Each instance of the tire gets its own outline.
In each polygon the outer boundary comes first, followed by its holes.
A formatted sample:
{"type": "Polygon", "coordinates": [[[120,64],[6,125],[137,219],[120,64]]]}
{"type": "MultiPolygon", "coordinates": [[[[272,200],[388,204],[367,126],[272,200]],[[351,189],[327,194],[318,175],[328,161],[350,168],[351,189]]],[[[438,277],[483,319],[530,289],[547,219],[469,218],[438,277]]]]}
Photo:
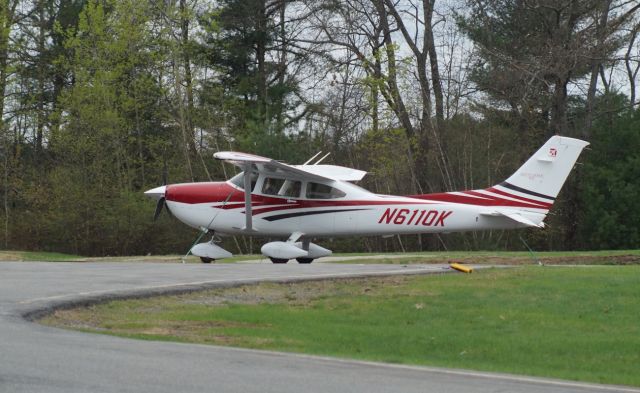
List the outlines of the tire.
{"type": "Polygon", "coordinates": [[[204,263],[211,263],[215,260],[212,258],[204,257],[200,257],[201,262],[204,263]]]}
{"type": "Polygon", "coordinates": [[[301,257],[300,258],[296,258],[297,262],[301,264],[310,264],[315,259],[311,258],[307,258],[301,257]]]}
{"type": "Polygon", "coordinates": [[[277,264],[286,264],[288,261],[288,259],[274,258],[270,257],[272,263],[277,264]]]}

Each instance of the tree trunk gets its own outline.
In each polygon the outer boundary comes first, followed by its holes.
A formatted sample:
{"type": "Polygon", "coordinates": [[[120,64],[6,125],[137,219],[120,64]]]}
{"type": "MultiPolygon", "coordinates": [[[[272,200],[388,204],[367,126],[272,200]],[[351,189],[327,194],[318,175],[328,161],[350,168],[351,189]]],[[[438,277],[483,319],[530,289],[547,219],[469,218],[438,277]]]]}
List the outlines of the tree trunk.
{"type": "Polygon", "coordinates": [[[435,3],[436,0],[423,0],[423,6],[425,17],[424,46],[427,50],[429,56],[432,84],[435,99],[436,119],[437,123],[435,128],[439,128],[442,124],[444,119],[444,101],[440,75],[439,70],[437,54],[433,33],[432,23],[432,19],[435,3]]]}
{"type": "Polygon", "coordinates": [[[397,69],[394,44],[391,37],[391,30],[389,24],[388,15],[384,4],[384,0],[374,0],[374,5],[379,16],[383,34],[383,41],[388,64],[388,75],[386,83],[388,88],[389,94],[384,97],[391,108],[397,116],[409,140],[414,139],[415,131],[408,112],[399,91],[397,80],[397,69]]]}
{"type": "MultiPolygon", "coordinates": [[[[286,78],[287,64],[287,41],[285,25],[286,7],[287,2],[282,0],[280,7],[280,29],[279,33],[280,35],[281,45],[278,68],[278,83],[281,88],[284,86],[286,78]]],[[[279,97],[279,101],[277,117],[277,132],[283,132],[284,128],[284,105],[282,97],[279,97]]]]}
{"type": "Polygon", "coordinates": [[[553,96],[551,116],[547,137],[554,135],[564,135],[567,127],[567,87],[569,79],[569,75],[556,80],[554,92],[553,96]]]}
{"type": "Polygon", "coordinates": [[[45,51],[45,31],[46,27],[45,22],[44,1],[41,0],[38,4],[39,29],[38,40],[38,54],[39,54],[37,67],[38,71],[37,79],[38,81],[37,121],[35,148],[36,152],[35,159],[37,162],[40,158],[40,153],[42,148],[45,118],[44,109],[46,92],[45,91],[45,78],[44,59],[43,59],[45,51]]]}
{"type": "Polygon", "coordinates": [[[638,73],[640,69],[640,61],[636,64],[635,68],[631,66],[631,53],[634,47],[638,34],[640,31],[640,23],[638,23],[633,30],[631,34],[625,55],[625,66],[630,87],[629,86],[630,94],[630,103],[631,107],[634,107],[636,102],[636,80],[638,73]]]}
{"type": "Polygon", "coordinates": [[[8,69],[9,38],[12,26],[14,22],[13,17],[17,1],[12,4],[8,1],[0,1],[0,127],[4,127],[4,109],[8,69]]]}
{"type": "Polygon", "coordinates": [[[267,90],[266,59],[266,44],[267,24],[266,5],[264,0],[260,1],[258,13],[256,16],[257,20],[256,31],[259,37],[256,41],[256,59],[258,68],[257,83],[257,97],[260,122],[266,127],[268,120],[267,106],[268,100],[267,90]]]}
{"type": "Polygon", "coordinates": [[[612,0],[604,0],[602,4],[602,8],[600,17],[597,28],[596,58],[592,61],[591,68],[590,82],[587,93],[585,124],[582,133],[582,137],[588,138],[592,124],[593,114],[593,107],[597,90],[598,76],[599,69],[603,61],[603,49],[602,47],[606,30],[610,7],[612,0]]]}
{"type": "Polygon", "coordinates": [[[181,50],[184,69],[184,78],[187,100],[187,107],[184,116],[190,154],[194,157],[197,151],[195,143],[195,135],[193,122],[194,100],[192,82],[192,73],[190,63],[189,34],[189,17],[186,5],[186,0],[180,0],[179,5],[181,32],[181,50]]]}

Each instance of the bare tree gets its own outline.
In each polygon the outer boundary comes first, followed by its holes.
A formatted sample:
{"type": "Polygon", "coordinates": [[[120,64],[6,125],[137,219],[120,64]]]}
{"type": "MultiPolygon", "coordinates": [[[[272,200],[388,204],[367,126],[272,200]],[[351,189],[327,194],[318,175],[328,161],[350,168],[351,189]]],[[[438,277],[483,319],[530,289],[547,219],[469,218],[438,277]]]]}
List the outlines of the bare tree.
{"type": "Polygon", "coordinates": [[[640,42],[637,40],[640,33],[640,22],[637,22],[629,34],[629,39],[625,53],[624,58],[625,67],[629,84],[630,98],[631,107],[636,105],[636,82],[638,74],[640,70],[640,42]]]}

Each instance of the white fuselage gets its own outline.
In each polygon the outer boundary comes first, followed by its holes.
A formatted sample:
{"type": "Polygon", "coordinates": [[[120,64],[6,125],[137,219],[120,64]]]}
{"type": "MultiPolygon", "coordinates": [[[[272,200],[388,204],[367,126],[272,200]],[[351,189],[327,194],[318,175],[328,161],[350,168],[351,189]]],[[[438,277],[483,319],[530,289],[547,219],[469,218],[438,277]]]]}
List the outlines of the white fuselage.
{"type": "MultiPolygon", "coordinates": [[[[335,181],[332,186],[344,192],[344,197],[331,199],[286,198],[275,195],[252,194],[253,235],[264,236],[287,236],[298,231],[309,237],[325,237],[359,235],[382,235],[469,231],[488,229],[511,229],[528,226],[505,217],[488,214],[495,204],[496,196],[488,192],[485,196],[469,195],[461,193],[431,194],[432,200],[428,195],[417,197],[377,195],[347,182],[335,181]]],[[[216,188],[209,201],[205,199],[172,198],[172,187],[198,187],[190,184],[168,186],[167,194],[167,204],[173,215],[186,224],[196,228],[207,228],[219,233],[245,234],[245,206],[240,197],[243,193],[242,189],[229,182],[222,183],[194,183],[199,186],[216,188]]],[[[502,211],[517,211],[533,222],[541,222],[547,211],[544,207],[532,205],[524,210],[522,206],[499,206],[502,211]]],[[[261,178],[254,189],[260,189],[261,178]]],[[[517,198],[511,201],[520,202],[517,198]]]]}

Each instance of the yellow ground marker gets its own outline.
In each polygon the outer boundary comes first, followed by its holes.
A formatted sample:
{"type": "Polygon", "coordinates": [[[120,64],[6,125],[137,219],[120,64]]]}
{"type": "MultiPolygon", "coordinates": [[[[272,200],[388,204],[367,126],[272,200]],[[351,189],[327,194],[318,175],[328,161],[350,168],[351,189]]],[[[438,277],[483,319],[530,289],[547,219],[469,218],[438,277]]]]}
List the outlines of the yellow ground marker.
{"type": "Polygon", "coordinates": [[[459,271],[466,273],[472,273],[473,271],[473,269],[471,267],[465,266],[461,264],[457,263],[451,263],[450,266],[452,268],[459,271]]]}

